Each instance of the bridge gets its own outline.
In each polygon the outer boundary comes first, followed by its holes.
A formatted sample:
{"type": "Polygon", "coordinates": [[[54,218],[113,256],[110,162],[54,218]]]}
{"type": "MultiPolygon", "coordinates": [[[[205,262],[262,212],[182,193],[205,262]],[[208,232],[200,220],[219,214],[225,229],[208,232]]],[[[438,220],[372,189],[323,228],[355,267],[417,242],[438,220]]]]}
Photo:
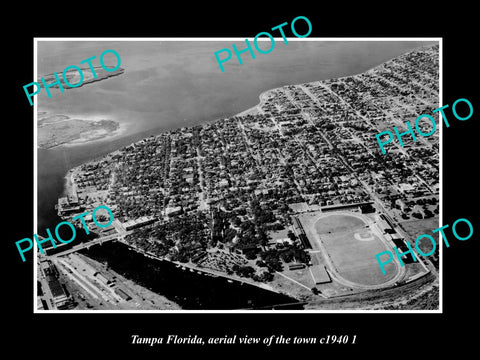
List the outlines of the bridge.
{"type": "MultiPolygon", "coordinates": [[[[114,218],[112,224],[116,231],[114,234],[103,236],[88,242],[78,244],[66,250],[51,255],[47,255],[47,258],[54,258],[70,254],[71,253],[79,251],[85,248],[89,248],[92,246],[102,244],[105,242],[112,241],[116,240],[124,242],[124,237],[132,233],[132,231],[126,231],[118,220],[114,218]]],[[[61,245],[56,247],[59,248],[61,245]]]]}
{"type": "Polygon", "coordinates": [[[56,258],[62,256],[67,255],[71,253],[79,251],[86,248],[90,248],[90,247],[95,245],[102,244],[105,242],[117,240],[122,241],[124,241],[123,236],[117,233],[113,234],[101,237],[88,242],[78,244],[64,251],[56,253],[51,255],[47,255],[47,258],[56,258]]]}

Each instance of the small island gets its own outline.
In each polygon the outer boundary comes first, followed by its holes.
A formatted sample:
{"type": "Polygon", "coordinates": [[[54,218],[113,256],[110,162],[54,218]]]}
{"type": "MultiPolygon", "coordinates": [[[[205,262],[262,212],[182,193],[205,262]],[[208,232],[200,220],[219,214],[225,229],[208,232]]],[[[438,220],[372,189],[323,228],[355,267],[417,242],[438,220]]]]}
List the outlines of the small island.
{"type": "Polygon", "coordinates": [[[111,120],[98,120],[72,119],[68,116],[64,115],[49,115],[45,112],[39,112],[38,117],[38,131],[37,135],[38,143],[38,147],[44,149],[49,149],[61,145],[80,143],[101,139],[105,137],[113,135],[120,127],[118,122],[111,120]]]}
{"type": "MultiPolygon", "coordinates": [[[[103,68],[99,66],[93,68],[97,76],[98,77],[94,78],[91,69],[87,67],[85,68],[81,68],[83,75],[83,80],[79,86],[72,87],[65,83],[63,76],[62,76],[57,73],[59,79],[64,89],[78,88],[85,85],[95,82],[100,81],[116,76],[123,74],[126,71],[122,68],[119,68],[113,71],[107,71],[103,68]]],[[[66,79],[68,83],[75,85],[80,83],[80,75],[78,71],[74,69],[69,69],[65,74],[66,79]]],[[[55,73],[46,75],[36,81],[40,84],[43,78],[47,84],[53,84],[56,80],[55,73]]],[[[50,86],[53,88],[60,88],[57,84],[50,86]]]]}

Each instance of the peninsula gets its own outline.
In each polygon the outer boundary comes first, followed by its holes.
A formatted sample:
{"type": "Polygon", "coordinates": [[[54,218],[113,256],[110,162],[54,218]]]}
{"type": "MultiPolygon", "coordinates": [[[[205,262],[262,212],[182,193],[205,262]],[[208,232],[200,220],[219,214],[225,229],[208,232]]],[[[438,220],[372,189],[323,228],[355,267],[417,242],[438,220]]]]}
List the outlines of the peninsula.
{"type": "MultiPolygon", "coordinates": [[[[123,74],[126,71],[122,68],[112,71],[107,71],[100,66],[93,67],[93,68],[98,78],[94,78],[91,69],[87,67],[85,68],[81,68],[84,77],[83,81],[77,88],[96,82],[108,79],[109,78],[123,74]]],[[[67,81],[71,84],[79,84],[81,79],[78,71],[74,69],[69,69],[65,74],[67,81]]],[[[43,78],[47,84],[53,84],[56,80],[55,73],[43,76],[43,78]]],[[[74,89],[65,83],[63,76],[59,76],[59,79],[64,89],[74,89]]],[[[50,86],[53,88],[60,88],[57,84],[50,86]]],[[[42,83],[41,78],[36,81],[40,84],[42,83]]]]}
{"type": "Polygon", "coordinates": [[[384,276],[374,258],[379,249],[396,247],[405,250],[416,234],[438,227],[439,197],[439,134],[393,149],[386,155],[380,154],[374,135],[394,125],[403,130],[405,121],[439,106],[439,46],[435,45],[413,50],[363,73],[346,77],[285,86],[264,92],[255,108],[235,116],[199,126],[181,128],[147,138],[71,170],[68,175],[71,182],[67,196],[59,199],[58,214],[69,221],[77,214],[105,204],[115,213],[114,225],[92,242],[64,251],[47,252],[47,258],[59,266],[62,255],[105,241],[118,241],[147,257],[170,261],[180,266],[211,275],[249,283],[289,295],[313,309],[438,309],[438,253],[415,262],[405,258],[405,266],[393,262],[384,276]]]}
{"type": "Polygon", "coordinates": [[[92,120],[72,119],[68,116],[64,115],[49,115],[45,112],[38,112],[37,135],[38,147],[44,149],[49,149],[57,146],[77,143],[81,143],[104,138],[108,136],[112,136],[120,127],[119,123],[111,120],[92,120]]]}

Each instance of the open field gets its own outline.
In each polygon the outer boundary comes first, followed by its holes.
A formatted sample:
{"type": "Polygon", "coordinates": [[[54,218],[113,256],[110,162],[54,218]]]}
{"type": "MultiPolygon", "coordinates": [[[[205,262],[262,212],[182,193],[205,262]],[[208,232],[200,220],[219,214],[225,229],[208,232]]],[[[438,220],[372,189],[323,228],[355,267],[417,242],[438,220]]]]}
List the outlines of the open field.
{"type": "MultiPolygon", "coordinates": [[[[409,236],[410,244],[414,245],[417,237],[423,234],[427,234],[431,236],[435,239],[437,246],[435,253],[438,254],[439,250],[439,232],[433,233],[431,231],[440,227],[438,216],[428,219],[418,220],[403,221],[401,224],[402,227],[409,236]]],[[[418,246],[423,253],[428,253],[432,250],[433,244],[427,239],[423,239],[418,242],[418,246]]]]}
{"type": "Polygon", "coordinates": [[[410,237],[409,240],[414,241],[419,236],[423,234],[427,234],[432,236],[436,240],[438,245],[438,236],[439,232],[435,233],[431,231],[440,227],[439,218],[437,217],[433,217],[428,219],[414,220],[404,221],[400,222],[402,227],[410,237]]]}
{"type": "MultiPolygon", "coordinates": [[[[408,240],[413,247],[418,236],[425,234],[432,236],[436,244],[436,249],[434,253],[428,257],[424,257],[424,261],[431,270],[439,270],[440,247],[443,246],[443,250],[445,249],[445,245],[443,241],[439,244],[439,232],[433,233],[431,231],[440,227],[439,218],[437,217],[433,217],[428,219],[404,221],[400,223],[400,225],[406,233],[408,237],[408,240]]],[[[428,238],[424,238],[418,242],[419,249],[425,254],[429,254],[434,246],[428,238]]]]}

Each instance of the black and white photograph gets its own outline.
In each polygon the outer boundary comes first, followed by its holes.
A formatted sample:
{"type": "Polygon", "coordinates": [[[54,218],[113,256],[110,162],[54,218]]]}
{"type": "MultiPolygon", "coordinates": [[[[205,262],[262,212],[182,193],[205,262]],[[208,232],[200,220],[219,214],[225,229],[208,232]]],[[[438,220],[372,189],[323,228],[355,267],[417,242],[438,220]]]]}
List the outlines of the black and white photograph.
{"type": "Polygon", "coordinates": [[[289,39],[286,45],[281,37],[271,40],[185,41],[172,39],[79,41],[37,39],[37,83],[51,85],[62,71],[63,81],[38,94],[36,107],[37,127],[37,228],[42,250],[37,252],[37,310],[369,310],[440,310],[438,239],[418,242],[416,252],[397,257],[408,250],[407,242],[415,249],[415,238],[439,228],[439,126],[439,113],[440,39],[289,39]],[[223,75],[213,54],[217,49],[230,49],[242,59],[223,63],[223,75]],[[274,44],[272,53],[252,56],[256,46],[263,50],[274,44]],[[375,135],[390,128],[390,139],[377,141],[375,135]],[[46,227],[60,236],[47,241],[46,227]],[[78,65],[93,54],[92,67],[78,65]],[[414,128],[410,134],[404,121],[409,120],[414,128]],[[402,135],[392,138],[394,125],[402,135]],[[432,114],[430,118],[415,120],[421,114],[432,114]]]}
{"type": "Polygon", "coordinates": [[[5,183],[3,306],[6,352],[20,355],[31,349],[39,360],[59,355],[80,358],[253,358],[327,358],[403,356],[433,358],[452,350],[467,356],[476,344],[475,322],[478,242],[477,179],[478,106],[475,12],[463,3],[430,6],[410,2],[380,4],[270,3],[136,4],[21,4],[24,9],[7,13],[15,23],[2,22],[4,36],[4,152],[2,166],[5,183]]]}

